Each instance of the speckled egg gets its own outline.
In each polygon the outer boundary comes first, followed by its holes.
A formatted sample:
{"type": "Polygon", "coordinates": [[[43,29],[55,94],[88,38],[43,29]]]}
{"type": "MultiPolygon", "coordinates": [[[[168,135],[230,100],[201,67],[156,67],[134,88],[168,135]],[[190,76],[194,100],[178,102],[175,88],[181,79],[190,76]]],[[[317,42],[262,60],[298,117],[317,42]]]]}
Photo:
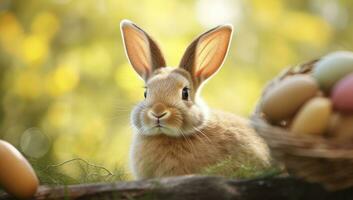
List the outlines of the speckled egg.
{"type": "Polygon", "coordinates": [[[306,101],[315,96],[318,92],[318,87],[317,83],[311,76],[307,75],[294,75],[284,79],[276,85],[271,88],[264,96],[262,104],[262,110],[266,117],[272,121],[279,121],[288,119],[292,117],[306,101]]]}
{"type": "Polygon", "coordinates": [[[16,148],[7,142],[0,140],[0,186],[5,189],[9,193],[20,199],[25,199],[29,198],[33,196],[37,190],[39,182],[31,166],[28,162],[16,148]]]}
{"type": "Polygon", "coordinates": [[[336,84],[333,90],[332,95],[332,99],[335,110],[336,109],[342,112],[347,113],[353,113],[353,73],[340,80],[337,84],[336,84]]]}
{"type": "Polygon", "coordinates": [[[322,135],[327,130],[331,115],[332,111],[332,104],[329,98],[322,97],[315,97],[309,101],[303,106],[295,117],[292,124],[291,128],[291,132],[299,134],[322,135]]]}
{"type": "Polygon", "coordinates": [[[353,52],[343,51],[339,51],[341,52],[336,52],[329,54],[328,55],[324,57],[316,63],[313,71],[313,75],[317,80],[320,86],[325,92],[329,93],[335,84],[341,79],[348,74],[353,72],[353,52]]]}

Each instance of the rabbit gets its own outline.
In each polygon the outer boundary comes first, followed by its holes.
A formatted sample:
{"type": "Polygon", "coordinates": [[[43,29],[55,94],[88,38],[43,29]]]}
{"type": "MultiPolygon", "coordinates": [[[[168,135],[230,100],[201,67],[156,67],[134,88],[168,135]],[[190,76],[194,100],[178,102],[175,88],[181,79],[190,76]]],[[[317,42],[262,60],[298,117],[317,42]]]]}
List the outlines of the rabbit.
{"type": "Polygon", "coordinates": [[[268,148],[264,141],[250,128],[248,120],[232,114],[220,111],[209,109],[200,97],[200,91],[205,82],[218,72],[223,63],[229,48],[233,29],[231,25],[222,25],[214,28],[198,36],[187,48],[178,67],[171,67],[167,66],[161,50],[155,41],[143,30],[131,21],[123,20],[120,26],[126,55],[132,67],[143,80],[145,84],[144,100],[135,106],[131,113],[131,124],[134,132],[130,151],[130,165],[133,175],[137,179],[142,179],[193,174],[200,174],[208,167],[214,166],[227,159],[233,163],[226,169],[214,175],[227,175],[226,173],[233,172],[246,163],[252,163],[253,167],[265,168],[270,166],[271,160],[268,148]]]}

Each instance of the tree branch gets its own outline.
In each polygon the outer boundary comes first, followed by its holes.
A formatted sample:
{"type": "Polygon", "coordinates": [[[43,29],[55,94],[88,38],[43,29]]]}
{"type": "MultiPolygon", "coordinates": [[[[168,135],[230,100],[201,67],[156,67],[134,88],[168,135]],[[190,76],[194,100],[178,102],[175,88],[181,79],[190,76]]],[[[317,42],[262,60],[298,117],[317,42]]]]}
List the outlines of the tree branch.
{"type": "MultiPolygon", "coordinates": [[[[41,186],[34,199],[36,200],[49,199],[86,199],[127,199],[125,200],[136,199],[144,200],[151,199],[165,199],[172,200],[181,199],[185,200],[212,199],[255,200],[259,199],[274,200],[284,200],[288,199],[293,200],[297,199],[306,200],[318,199],[322,200],[353,199],[353,189],[349,189],[335,192],[328,192],[319,185],[315,184],[307,183],[303,181],[288,177],[282,177],[261,179],[243,180],[239,181],[220,177],[194,176],[183,176],[176,177],[126,182],[107,183],[64,186],[51,187],[45,186],[41,186]]],[[[12,200],[13,198],[5,194],[0,194],[0,200],[12,200]]]]}

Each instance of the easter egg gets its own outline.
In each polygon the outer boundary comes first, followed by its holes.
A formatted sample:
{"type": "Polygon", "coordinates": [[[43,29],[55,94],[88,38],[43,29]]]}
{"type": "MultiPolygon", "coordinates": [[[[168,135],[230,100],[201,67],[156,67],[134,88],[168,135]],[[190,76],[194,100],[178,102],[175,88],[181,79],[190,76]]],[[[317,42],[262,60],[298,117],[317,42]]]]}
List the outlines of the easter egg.
{"type": "Polygon", "coordinates": [[[325,56],[315,64],[313,72],[313,75],[317,80],[321,88],[326,92],[330,92],[332,88],[337,82],[338,81],[348,74],[353,72],[353,52],[342,51],[338,52],[332,53],[325,56]]]}
{"type": "Polygon", "coordinates": [[[341,120],[341,114],[337,112],[335,112],[331,114],[328,126],[327,136],[329,137],[333,137],[334,135],[334,133],[337,128],[338,127],[341,120]]]}
{"type": "Polygon", "coordinates": [[[311,76],[307,75],[294,75],[284,79],[268,91],[264,96],[262,104],[262,111],[270,120],[277,121],[285,120],[293,116],[306,101],[315,96],[318,92],[318,86],[315,80],[311,76]]]}
{"type": "Polygon", "coordinates": [[[337,140],[344,142],[352,142],[353,138],[353,115],[341,115],[343,114],[337,116],[340,116],[336,118],[331,119],[334,120],[334,125],[330,130],[330,136],[335,138],[337,140]]]}
{"type": "Polygon", "coordinates": [[[321,135],[327,130],[330,118],[332,111],[332,105],[331,101],[327,98],[321,97],[316,97],[307,102],[300,110],[294,119],[291,128],[291,132],[298,134],[302,134],[321,135]]]}
{"type": "Polygon", "coordinates": [[[336,84],[333,90],[332,95],[332,99],[335,110],[336,109],[343,112],[348,113],[353,113],[353,73],[352,73],[341,80],[336,84]]]}
{"type": "Polygon", "coordinates": [[[33,196],[37,190],[39,182],[31,166],[28,162],[16,148],[7,142],[0,140],[0,186],[5,189],[9,193],[13,195],[18,198],[23,199],[29,198],[33,196]]]}

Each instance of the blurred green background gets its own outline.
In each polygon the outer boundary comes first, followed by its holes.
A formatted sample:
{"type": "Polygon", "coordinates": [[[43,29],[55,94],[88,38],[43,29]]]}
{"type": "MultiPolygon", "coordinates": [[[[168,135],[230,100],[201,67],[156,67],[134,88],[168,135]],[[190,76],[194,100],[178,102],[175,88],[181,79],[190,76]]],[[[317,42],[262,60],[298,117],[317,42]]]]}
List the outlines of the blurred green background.
{"type": "MultiPolygon", "coordinates": [[[[87,0],[83,1],[65,0],[0,0],[0,138],[10,142],[20,149],[33,164],[39,174],[50,165],[60,163],[75,158],[80,158],[115,172],[123,173],[125,178],[130,179],[127,160],[131,134],[129,125],[129,114],[134,104],[143,99],[143,83],[128,64],[123,49],[119,27],[120,21],[125,18],[132,20],[142,27],[158,41],[167,59],[168,65],[176,66],[188,44],[199,34],[216,25],[224,23],[232,23],[235,29],[235,33],[229,54],[222,69],[204,88],[202,95],[210,107],[221,109],[247,116],[251,113],[264,84],[285,67],[313,59],[333,50],[353,50],[353,1],[345,0],[336,1],[332,0],[290,1],[278,0],[167,0],[87,0]]],[[[81,167],[68,163],[61,166],[52,166],[52,173],[63,174],[74,178],[87,176],[79,170],[92,166],[79,161],[81,167]]]]}

